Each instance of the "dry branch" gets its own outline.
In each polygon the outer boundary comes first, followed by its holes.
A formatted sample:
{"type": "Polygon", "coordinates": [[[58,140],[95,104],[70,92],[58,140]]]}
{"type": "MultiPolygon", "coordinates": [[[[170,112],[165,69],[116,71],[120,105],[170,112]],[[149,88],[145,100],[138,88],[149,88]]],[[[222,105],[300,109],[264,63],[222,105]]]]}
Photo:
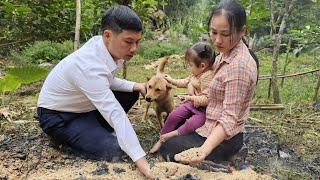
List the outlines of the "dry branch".
{"type": "Polygon", "coordinates": [[[285,109],[284,105],[282,104],[252,104],[251,106],[250,104],[250,109],[251,111],[266,110],[281,110],[285,109]]]}
{"type": "MultiPolygon", "coordinates": [[[[307,74],[314,73],[320,71],[320,69],[314,69],[316,70],[312,70],[310,71],[297,73],[285,75],[278,75],[277,78],[284,78],[298,76],[307,74]]],[[[259,78],[259,80],[270,80],[272,77],[269,75],[261,75],[259,78]]]]}

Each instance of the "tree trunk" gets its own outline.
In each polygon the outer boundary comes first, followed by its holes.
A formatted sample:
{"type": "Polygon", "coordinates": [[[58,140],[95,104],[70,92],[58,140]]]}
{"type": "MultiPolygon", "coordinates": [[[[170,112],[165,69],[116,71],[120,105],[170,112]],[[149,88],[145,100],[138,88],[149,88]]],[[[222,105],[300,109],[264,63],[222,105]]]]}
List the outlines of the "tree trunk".
{"type": "Polygon", "coordinates": [[[80,30],[81,14],[81,0],[76,0],[76,19],[75,34],[74,47],[74,51],[76,51],[80,46],[80,30]]]}
{"type": "Polygon", "coordinates": [[[250,16],[252,11],[253,5],[254,0],[253,2],[253,0],[249,0],[249,6],[247,8],[247,13],[248,15],[246,16],[250,16]]]}
{"type": "Polygon", "coordinates": [[[277,34],[276,33],[276,37],[274,45],[273,54],[272,72],[271,87],[272,85],[274,103],[278,104],[281,103],[280,95],[277,81],[278,65],[278,60],[280,48],[280,45],[282,40],[282,36],[285,28],[286,28],[286,24],[290,14],[292,11],[297,1],[298,0],[292,0],[289,6],[286,5],[287,8],[286,11],[283,16],[279,30],[277,34]]]}
{"type": "MultiPolygon", "coordinates": [[[[288,61],[289,57],[289,53],[291,48],[292,39],[290,38],[288,43],[286,55],[286,58],[283,71],[282,75],[285,75],[287,67],[289,63],[289,59],[288,61]]],[[[282,78],[281,85],[282,88],[284,83],[285,78],[282,78]]]]}
{"type": "Polygon", "coordinates": [[[250,38],[249,36],[249,44],[248,42],[249,49],[253,50],[254,51],[256,43],[257,38],[257,34],[255,33],[253,37],[254,38],[250,38]]]}
{"type": "Polygon", "coordinates": [[[269,3],[270,18],[270,36],[272,36],[274,31],[275,31],[275,27],[274,22],[275,24],[274,19],[273,8],[274,4],[273,6],[273,0],[270,0],[269,3]]]}
{"type": "Polygon", "coordinates": [[[318,73],[318,80],[315,90],[314,98],[313,99],[316,104],[318,100],[318,95],[320,87],[320,73],[318,73]]]}

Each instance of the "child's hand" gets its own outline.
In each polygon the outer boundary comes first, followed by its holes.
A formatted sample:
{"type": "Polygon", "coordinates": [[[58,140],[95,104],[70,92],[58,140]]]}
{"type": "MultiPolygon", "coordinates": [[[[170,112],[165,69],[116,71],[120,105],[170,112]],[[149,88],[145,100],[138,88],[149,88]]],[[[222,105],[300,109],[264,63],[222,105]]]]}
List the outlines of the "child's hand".
{"type": "Polygon", "coordinates": [[[170,83],[172,83],[173,79],[172,77],[166,74],[165,73],[164,78],[170,83]]]}
{"type": "Polygon", "coordinates": [[[190,99],[189,97],[191,96],[180,95],[178,95],[178,97],[181,102],[181,103],[185,103],[191,100],[190,99]]]}

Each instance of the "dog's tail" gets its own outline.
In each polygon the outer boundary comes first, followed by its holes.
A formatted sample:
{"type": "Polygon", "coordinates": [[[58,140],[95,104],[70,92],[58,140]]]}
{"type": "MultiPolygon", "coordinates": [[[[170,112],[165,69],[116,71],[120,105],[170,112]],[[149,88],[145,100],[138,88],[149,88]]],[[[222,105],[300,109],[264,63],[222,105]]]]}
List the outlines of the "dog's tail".
{"type": "Polygon", "coordinates": [[[159,59],[160,62],[157,68],[157,75],[162,74],[163,74],[165,65],[167,62],[169,58],[169,56],[164,56],[164,57],[159,59]]]}

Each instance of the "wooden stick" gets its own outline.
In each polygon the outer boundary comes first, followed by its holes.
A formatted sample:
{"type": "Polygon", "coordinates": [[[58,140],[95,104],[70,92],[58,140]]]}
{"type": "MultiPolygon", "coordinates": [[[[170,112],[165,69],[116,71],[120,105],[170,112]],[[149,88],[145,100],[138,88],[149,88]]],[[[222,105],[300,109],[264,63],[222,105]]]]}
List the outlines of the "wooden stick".
{"type": "MultiPolygon", "coordinates": [[[[313,70],[305,72],[291,74],[285,75],[277,75],[277,78],[284,78],[298,76],[312,73],[320,71],[320,69],[317,69],[313,70]]],[[[268,80],[272,78],[269,74],[268,76],[261,75],[259,78],[259,80],[268,80]]]]}
{"type": "Polygon", "coordinates": [[[32,39],[30,38],[28,39],[22,40],[8,43],[2,44],[0,44],[0,47],[6,46],[18,43],[30,41],[32,39]]]}
{"type": "Polygon", "coordinates": [[[264,104],[258,105],[258,104],[256,105],[250,105],[250,109],[251,111],[266,110],[282,110],[286,108],[281,104],[264,104]]]}

